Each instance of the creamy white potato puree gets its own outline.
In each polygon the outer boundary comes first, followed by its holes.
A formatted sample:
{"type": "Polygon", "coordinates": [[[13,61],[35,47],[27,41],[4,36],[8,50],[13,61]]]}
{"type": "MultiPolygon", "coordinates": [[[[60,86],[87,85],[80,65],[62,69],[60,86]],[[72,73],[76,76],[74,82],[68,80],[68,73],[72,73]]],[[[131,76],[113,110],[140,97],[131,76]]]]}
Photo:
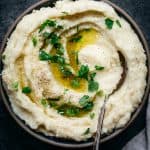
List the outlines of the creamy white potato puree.
{"type": "Polygon", "coordinates": [[[141,42],[127,21],[120,17],[111,6],[103,2],[98,2],[91,0],[68,1],[64,0],[56,3],[55,7],[44,7],[39,10],[35,10],[30,14],[26,15],[18,24],[9,39],[5,50],[3,53],[3,58],[4,68],[2,74],[5,87],[8,93],[13,110],[22,120],[33,129],[45,133],[43,134],[73,139],[77,141],[81,141],[93,136],[96,131],[100,109],[104,101],[105,96],[109,95],[113,90],[118,89],[110,96],[106,106],[106,110],[102,132],[106,134],[117,128],[123,127],[129,120],[131,115],[140,103],[143,95],[146,83],[146,77],[147,69],[145,64],[146,58],[141,42]],[[126,75],[121,87],[117,89],[117,86],[123,75],[124,69],[126,69],[126,75]],[[119,53],[123,56],[127,64],[127,68],[124,67],[121,59],[119,53]]]}

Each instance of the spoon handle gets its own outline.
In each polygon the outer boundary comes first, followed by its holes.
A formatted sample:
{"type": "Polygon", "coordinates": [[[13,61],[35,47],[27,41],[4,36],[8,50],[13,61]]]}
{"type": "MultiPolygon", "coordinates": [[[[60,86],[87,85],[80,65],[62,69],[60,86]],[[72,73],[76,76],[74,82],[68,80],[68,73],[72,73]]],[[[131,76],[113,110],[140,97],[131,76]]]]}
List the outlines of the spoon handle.
{"type": "Polygon", "coordinates": [[[100,139],[101,135],[101,132],[103,124],[104,117],[105,113],[105,107],[106,101],[104,101],[104,103],[101,109],[101,110],[98,120],[97,130],[94,142],[93,149],[94,150],[100,150],[100,141],[101,137],[100,139]]]}

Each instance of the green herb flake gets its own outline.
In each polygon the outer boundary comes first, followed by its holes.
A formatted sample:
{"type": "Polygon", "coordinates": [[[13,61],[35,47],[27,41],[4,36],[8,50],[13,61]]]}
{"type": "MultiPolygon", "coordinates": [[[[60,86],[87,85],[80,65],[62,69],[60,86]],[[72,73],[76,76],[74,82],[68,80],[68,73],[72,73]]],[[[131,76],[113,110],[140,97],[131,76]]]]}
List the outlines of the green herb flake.
{"type": "Polygon", "coordinates": [[[60,43],[55,43],[54,46],[55,49],[56,47],[56,53],[60,55],[63,55],[65,50],[62,44],[60,43]]]}
{"type": "Polygon", "coordinates": [[[80,35],[76,36],[75,36],[70,39],[69,42],[79,42],[82,38],[82,36],[80,35]]]}
{"type": "Polygon", "coordinates": [[[65,113],[64,109],[58,108],[57,113],[61,115],[65,115],[65,113]]]}
{"type": "Polygon", "coordinates": [[[32,91],[30,87],[27,86],[22,88],[22,93],[28,94],[32,92],[30,91],[32,91]]]}
{"type": "Polygon", "coordinates": [[[96,76],[96,72],[92,72],[88,75],[90,76],[90,80],[94,80],[95,76],[96,76]]]}
{"type": "Polygon", "coordinates": [[[94,106],[93,101],[88,101],[90,102],[87,102],[83,108],[84,111],[91,111],[93,107],[94,106]]]}
{"type": "Polygon", "coordinates": [[[41,24],[39,32],[43,31],[47,26],[52,27],[56,27],[56,21],[51,20],[47,20],[41,24]]]}
{"type": "Polygon", "coordinates": [[[17,91],[18,89],[19,83],[17,82],[13,82],[11,86],[13,90],[17,91]]]}
{"type": "Polygon", "coordinates": [[[90,128],[87,128],[83,134],[84,135],[86,135],[90,133],[90,128]]]}
{"type": "Polygon", "coordinates": [[[72,107],[66,109],[66,115],[70,117],[72,117],[77,116],[80,112],[79,108],[75,107],[72,106],[72,107]]]}
{"type": "Polygon", "coordinates": [[[55,55],[51,56],[51,62],[53,63],[57,63],[61,65],[64,65],[65,63],[65,58],[59,55],[55,55]]]}
{"type": "Polygon", "coordinates": [[[47,39],[47,43],[51,43],[54,47],[56,49],[56,53],[62,55],[63,55],[65,50],[64,49],[63,45],[60,43],[60,37],[56,34],[54,32],[50,33],[48,32],[44,32],[43,35],[44,38],[47,39]]]}
{"type": "Polygon", "coordinates": [[[86,65],[81,65],[81,66],[78,72],[78,77],[86,79],[88,79],[89,67],[86,65]]]}
{"type": "Polygon", "coordinates": [[[89,97],[90,98],[88,95],[84,95],[84,96],[80,98],[79,103],[80,105],[84,107],[85,106],[86,106],[89,101],[89,97]]]}
{"type": "Polygon", "coordinates": [[[53,108],[57,107],[57,103],[54,101],[49,101],[49,103],[50,107],[54,107],[53,108]]]}
{"type": "Polygon", "coordinates": [[[116,20],[116,24],[121,28],[122,27],[120,21],[118,20],[116,20]]]}
{"type": "Polygon", "coordinates": [[[88,80],[88,91],[91,92],[97,91],[99,89],[99,85],[98,82],[90,80],[89,82],[88,80]]]}
{"type": "Polygon", "coordinates": [[[65,28],[61,25],[57,25],[56,28],[56,29],[60,30],[65,28]]]}
{"type": "Polygon", "coordinates": [[[72,71],[71,73],[70,69],[65,66],[60,66],[60,70],[63,75],[63,77],[68,77],[72,76],[72,71]]]}
{"type": "Polygon", "coordinates": [[[77,78],[75,78],[71,80],[71,86],[74,88],[78,88],[80,85],[79,79],[77,78]]]}
{"type": "Polygon", "coordinates": [[[57,108],[57,113],[59,113],[61,115],[66,115],[66,104],[62,105],[61,106],[57,108]]]}
{"type": "Polygon", "coordinates": [[[92,120],[95,116],[95,113],[93,112],[91,114],[90,112],[90,117],[92,120]]]}
{"type": "Polygon", "coordinates": [[[52,32],[50,36],[51,40],[50,41],[51,44],[53,45],[57,43],[59,43],[60,39],[60,37],[56,34],[52,32]]]}
{"type": "Polygon", "coordinates": [[[37,40],[36,37],[32,37],[32,41],[34,48],[37,44],[37,40]]]}
{"type": "Polygon", "coordinates": [[[108,29],[112,29],[114,21],[109,18],[106,18],[105,21],[105,25],[106,25],[108,29]]]}
{"type": "Polygon", "coordinates": [[[45,50],[40,50],[39,53],[39,59],[42,61],[47,61],[51,60],[51,58],[52,56],[44,51],[45,50]]]}
{"type": "Polygon", "coordinates": [[[80,108],[79,108],[68,103],[69,104],[64,104],[58,107],[57,110],[58,113],[65,116],[72,117],[78,116],[80,113],[80,108]]]}
{"type": "Polygon", "coordinates": [[[47,105],[49,105],[47,100],[45,99],[41,99],[40,103],[41,101],[41,103],[45,108],[49,106],[47,105]]]}
{"type": "Polygon", "coordinates": [[[102,66],[95,65],[95,69],[98,70],[104,70],[104,67],[102,66]]]}

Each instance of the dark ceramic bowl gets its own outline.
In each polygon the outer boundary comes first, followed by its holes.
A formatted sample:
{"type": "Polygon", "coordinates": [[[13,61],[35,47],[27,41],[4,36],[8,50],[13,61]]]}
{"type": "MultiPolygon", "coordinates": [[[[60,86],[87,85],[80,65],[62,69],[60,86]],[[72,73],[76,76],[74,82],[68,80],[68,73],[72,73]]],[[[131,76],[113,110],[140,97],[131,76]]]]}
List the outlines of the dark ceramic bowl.
{"type": "MultiPolygon", "coordinates": [[[[137,109],[132,115],[131,119],[129,121],[123,128],[115,130],[114,132],[109,135],[104,136],[101,141],[102,143],[110,140],[117,136],[125,130],[133,123],[135,119],[138,115],[145,104],[148,96],[149,91],[150,79],[150,56],[149,52],[148,45],[140,29],[132,18],[123,10],[122,9],[111,2],[106,0],[102,0],[112,6],[118,13],[118,14],[124,18],[130,23],[132,27],[135,31],[143,45],[147,57],[147,61],[146,64],[148,69],[147,80],[147,84],[144,95],[143,96],[142,101],[138,108],[137,109]]],[[[50,144],[57,146],[69,148],[80,148],[92,146],[93,142],[93,140],[92,138],[86,141],[82,142],[78,142],[70,140],[59,138],[49,136],[45,136],[44,134],[37,132],[28,127],[22,120],[15,115],[12,109],[7,95],[2,83],[2,80],[0,80],[0,90],[2,97],[4,103],[7,109],[16,122],[26,131],[31,135],[38,139],[47,143],[50,144]]],[[[4,51],[7,41],[7,40],[15,28],[17,24],[21,19],[23,16],[27,14],[32,12],[33,9],[38,9],[42,7],[51,6],[53,6],[53,3],[57,0],[43,0],[35,4],[30,7],[24,12],[20,15],[9,29],[3,41],[0,52],[2,53],[4,51]]],[[[1,61],[1,70],[3,69],[3,65],[1,61]]]]}

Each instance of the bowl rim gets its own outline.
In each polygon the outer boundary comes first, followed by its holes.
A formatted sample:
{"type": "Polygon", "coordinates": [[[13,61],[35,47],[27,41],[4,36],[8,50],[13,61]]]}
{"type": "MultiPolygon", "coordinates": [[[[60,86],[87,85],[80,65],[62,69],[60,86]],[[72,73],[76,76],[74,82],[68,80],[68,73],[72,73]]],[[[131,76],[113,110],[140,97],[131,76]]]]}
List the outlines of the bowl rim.
{"type": "MultiPolygon", "coordinates": [[[[122,15],[130,24],[138,36],[138,37],[143,45],[143,47],[145,51],[147,59],[147,66],[148,70],[147,77],[147,83],[143,97],[141,103],[140,103],[138,108],[135,111],[126,125],[122,128],[116,130],[116,131],[109,135],[103,138],[102,138],[101,142],[103,143],[110,140],[114,138],[126,130],[134,121],[135,120],[145,104],[146,104],[147,98],[149,93],[150,85],[150,54],[148,45],[146,40],[141,30],[134,20],[132,19],[130,15],[129,15],[121,8],[112,2],[111,2],[108,0],[99,0],[97,1],[102,1],[112,6],[118,14],[122,15]]],[[[40,134],[33,130],[24,123],[13,111],[9,101],[8,98],[6,98],[5,92],[2,81],[2,77],[0,80],[0,92],[2,96],[2,99],[9,113],[12,117],[17,123],[17,124],[31,135],[37,139],[42,141],[46,143],[65,148],[83,148],[88,147],[93,145],[93,140],[88,142],[72,144],[65,143],[61,143],[52,139],[48,139],[47,136],[40,135],[40,134]]],[[[22,13],[17,18],[9,28],[5,36],[1,46],[0,53],[2,54],[6,46],[7,42],[7,40],[15,28],[18,23],[22,18],[24,16],[29,13],[33,10],[43,6],[44,5],[48,3],[53,3],[53,1],[47,0],[43,0],[34,4],[29,7],[22,13]]],[[[0,69],[2,72],[2,65],[3,67],[2,59],[1,61],[0,69]]]]}

